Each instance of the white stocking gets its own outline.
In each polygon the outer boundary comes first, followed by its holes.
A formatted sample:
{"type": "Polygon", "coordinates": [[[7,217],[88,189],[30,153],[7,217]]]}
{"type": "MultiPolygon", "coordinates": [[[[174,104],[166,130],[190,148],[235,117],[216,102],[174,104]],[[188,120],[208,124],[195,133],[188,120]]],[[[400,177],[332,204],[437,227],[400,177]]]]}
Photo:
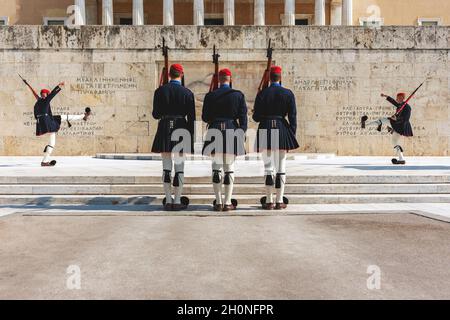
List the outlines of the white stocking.
{"type": "Polygon", "coordinates": [[[162,158],[163,171],[162,178],[166,199],[166,203],[171,204],[172,202],[171,178],[172,166],[173,166],[172,157],[171,153],[163,153],[161,154],[162,158]]]}
{"type": "Polygon", "coordinates": [[[82,115],[70,115],[62,116],[66,118],[65,120],[70,121],[78,121],[83,120],[83,119],[85,115],[84,114],[82,115]]]}
{"type": "Polygon", "coordinates": [[[235,175],[234,174],[234,168],[235,156],[233,155],[225,155],[224,164],[224,170],[225,176],[224,180],[225,198],[225,202],[224,200],[225,205],[231,205],[232,193],[233,193],[234,179],[235,175]]]}
{"type": "Polygon", "coordinates": [[[49,162],[50,158],[56,144],[56,134],[57,133],[53,132],[49,134],[49,144],[45,147],[44,152],[44,157],[42,161],[42,162],[47,163],[49,162]]]}
{"type": "Polygon", "coordinates": [[[212,169],[213,187],[216,200],[216,204],[222,204],[222,178],[223,160],[221,156],[215,155],[214,154],[214,158],[212,160],[212,169]]]}
{"type": "Polygon", "coordinates": [[[276,203],[283,203],[283,199],[285,190],[286,176],[286,166],[287,152],[284,150],[280,150],[276,152],[276,169],[277,173],[276,180],[276,203]]]}
{"type": "Polygon", "coordinates": [[[273,197],[274,179],[274,175],[273,177],[274,170],[272,154],[270,150],[266,150],[262,152],[262,156],[264,164],[265,176],[266,199],[266,203],[273,203],[273,197]]]}
{"type": "Polygon", "coordinates": [[[392,135],[392,143],[394,147],[394,150],[396,150],[397,156],[399,161],[403,161],[404,160],[403,151],[402,146],[401,148],[400,141],[401,135],[398,133],[394,131],[392,135]]]}
{"type": "Polygon", "coordinates": [[[382,125],[390,125],[390,120],[387,118],[381,118],[373,121],[367,122],[366,121],[366,126],[370,126],[375,125],[377,126],[382,125]]]}
{"type": "Polygon", "coordinates": [[[184,174],[185,156],[176,156],[174,160],[175,160],[174,168],[175,170],[175,175],[173,184],[174,188],[174,196],[175,194],[174,204],[181,204],[181,196],[183,191],[184,179],[184,174]]]}

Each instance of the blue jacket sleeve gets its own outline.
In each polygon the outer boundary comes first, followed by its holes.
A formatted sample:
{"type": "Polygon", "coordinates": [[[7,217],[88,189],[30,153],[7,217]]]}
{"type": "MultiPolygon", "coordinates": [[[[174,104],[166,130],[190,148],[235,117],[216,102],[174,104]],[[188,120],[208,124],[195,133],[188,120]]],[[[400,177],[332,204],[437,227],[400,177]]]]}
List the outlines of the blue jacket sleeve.
{"type": "Polygon", "coordinates": [[[156,90],[154,94],[153,103],[153,109],[152,114],[153,118],[159,120],[161,117],[160,97],[160,93],[159,90],[156,90]]]}
{"type": "Polygon", "coordinates": [[[202,111],[202,121],[206,123],[209,123],[211,120],[210,113],[209,115],[210,105],[209,107],[210,101],[210,95],[211,94],[207,93],[204,99],[202,111]]]}
{"type": "Polygon", "coordinates": [[[397,107],[401,104],[398,104],[396,100],[389,96],[385,98],[387,99],[386,100],[396,107],[397,107]]]}
{"type": "Polygon", "coordinates": [[[194,94],[191,92],[188,98],[187,104],[188,109],[187,118],[187,123],[188,129],[192,136],[194,135],[195,122],[196,118],[195,105],[195,101],[194,94]]]}
{"type": "Polygon", "coordinates": [[[240,98],[239,109],[239,126],[245,131],[247,131],[248,123],[248,114],[247,116],[248,110],[247,105],[246,103],[244,94],[242,94],[240,98]]]}
{"type": "Polygon", "coordinates": [[[296,132],[297,126],[297,116],[296,103],[295,96],[291,91],[291,94],[288,101],[288,116],[289,124],[295,135],[296,132]]]}
{"type": "Polygon", "coordinates": [[[261,114],[260,114],[262,106],[262,102],[261,93],[258,93],[256,97],[254,105],[253,115],[252,117],[255,122],[260,122],[261,120],[261,114]]]}
{"type": "Polygon", "coordinates": [[[58,86],[56,86],[46,98],[46,99],[49,103],[61,90],[62,89],[58,86]]]}

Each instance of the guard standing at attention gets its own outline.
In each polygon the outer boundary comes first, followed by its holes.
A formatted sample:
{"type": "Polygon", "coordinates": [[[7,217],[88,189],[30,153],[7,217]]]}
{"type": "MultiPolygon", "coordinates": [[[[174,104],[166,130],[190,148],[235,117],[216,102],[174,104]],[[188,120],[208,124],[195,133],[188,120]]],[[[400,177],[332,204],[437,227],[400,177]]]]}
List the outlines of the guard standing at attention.
{"type": "Polygon", "coordinates": [[[299,145],[296,139],[297,117],[295,97],[291,90],[284,88],[281,83],[282,68],[278,66],[274,66],[270,68],[270,86],[259,92],[256,98],[254,107],[253,120],[259,123],[257,137],[257,151],[262,153],[264,164],[265,174],[266,196],[261,199],[262,209],[269,210],[275,209],[278,210],[285,209],[288,203],[288,199],[284,197],[284,193],[286,180],[286,162],[287,154],[290,150],[297,149],[299,145]],[[273,191],[274,185],[276,190],[276,198],[274,202],[273,191]]]}
{"type": "Polygon", "coordinates": [[[153,103],[153,110],[152,114],[155,119],[159,120],[157,131],[153,143],[152,152],[162,154],[163,173],[162,177],[166,199],[165,197],[164,209],[167,211],[178,211],[186,209],[189,202],[188,198],[182,196],[184,181],[184,167],[186,154],[193,153],[194,132],[195,118],[195,102],[193,93],[182,85],[182,81],[184,76],[184,71],[182,65],[178,64],[174,64],[170,67],[169,74],[170,81],[160,87],[155,91],[153,103]],[[172,183],[172,175],[173,167],[175,172],[172,183]]]}

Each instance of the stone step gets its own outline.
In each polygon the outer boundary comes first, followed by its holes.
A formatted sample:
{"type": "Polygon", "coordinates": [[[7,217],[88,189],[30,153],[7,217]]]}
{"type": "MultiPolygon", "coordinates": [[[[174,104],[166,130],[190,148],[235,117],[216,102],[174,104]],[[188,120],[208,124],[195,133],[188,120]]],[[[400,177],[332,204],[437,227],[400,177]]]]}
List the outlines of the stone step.
{"type": "MultiPolygon", "coordinates": [[[[162,158],[160,154],[150,153],[99,153],[94,157],[99,159],[118,160],[139,160],[156,161],[160,161],[162,158]]],[[[294,160],[315,160],[330,159],[335,157],[335,154],[331,153],[292,153],[287,156],[287,161],[294,160]]],[[[262,160],[262,155],[255,153],[251,153],[244,156],[237,157],[238,160],[262,160]]],[[[187,155],[187,160],[208,160],[211,158],[200,154],[187,155]]],[[[201,147],[199,148],[200,152],[201,152],[201,147]]]]}
{"type": "MultiPolygon", "coordinates": [[[[32,206],[65,205],[138,205],[161,204],[163,197],[159,195],[151,196],[127,195],[105,196],[71,195],[42,195],[38,196],[18,195],[2,195],[0,198],[0,205],[27,205],[32,206]]],[[[365,195],[289,195],[288,197],[291,204],[346,204],[369,203],[450,203],[450,194],[387,194],[381,195],[373,194],[365,195]]],[[[204,205],[210,205],[213,200],[213,195],[195,195],[190,196],[191,204],[204,205]]],[[[241,204],[258,205],[260,197],[257,195],[252,196],[244,195],[238,195],[235,197],[241,204]]]]}
{"type": "MultiPolygon", "coordinates": [[[[0,195],[111,195],[164,195],[164,190],[160,182],[156,184],[102,184],[98,185],[92,184],[82,184],[42,185],[27,184],[5,185],[0,185],[0,195]]],[[[301,194],[321,195],[332,194],[398,194],[450,194],[450,184],[291,184],[286,184],[286,194],[292,195],[301,194]]],[[[265,193],[265,187],[262,183],[257,185],[253,184],[236,184],[234,190],[234,195],[260,195],[265,193]]],[[[189,195],[212,195],[213,193],[211,182],[207,184],[186,184],[184,188],[184,194],[189,195]]]]}
{"type": "MultiPolygon", "coordinates": [[[[390,175],[296,175],[288,173],[287,180],[289,184],[435,184],[450,184],[450,175],[404,175],[404,176],[390,175]]],[[[85,185],[92,184],[96,185],[125,184],[161,184],[161,176],[44,176],[0,176],[0,185],[26,185],[30,184],[35,185],[48,185],[77,184],[85,185]]],[[[263,184],[265,179],[261,176],[239,176],[235,178],[236,184],[263,184]]],[[[200,176],[198,177],[185,177],[186,184],[211,184],[211,177],[207,176],[200,176]]]]}

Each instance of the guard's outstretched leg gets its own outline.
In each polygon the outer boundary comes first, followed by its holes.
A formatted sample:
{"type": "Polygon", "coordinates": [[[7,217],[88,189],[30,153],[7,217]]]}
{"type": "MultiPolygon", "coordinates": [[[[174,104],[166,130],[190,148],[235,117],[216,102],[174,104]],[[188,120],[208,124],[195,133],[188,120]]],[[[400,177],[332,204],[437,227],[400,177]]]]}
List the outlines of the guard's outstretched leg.
{"type": "Polygon", "coordinates": [[[368,126],[376,125],[377,127],[377,131],[381,132],[383,124],[384,125],[390,125],[390,120],[387,118],[382,118],[369,122],[367,122],[368,118],[365,114],[361,119],[361,128],[365,128],[368,126]]]}
{"type": "Polygon", "coordinates": [[[44,149],[44,157],[42,161],[41,162],[41,166],[45,167],[50,166],[54,166],[56,165],[56,161],[54,160],[50,161],[50,157],[53,151],[56,144],[56,133],[54,132],[50,133],[49,134],[49,143],[44,149]]]}
{"type": "Polygon", "coordinates": [[[67,124],[69,128],[72,127],[71,121],[79,121],[84,120],[82,121],[87,121],[91,114],[91,110],[88,106],[85,110],[85,113],[81,115],[68,115],[62,116],[67,122],[67,124]]]}

